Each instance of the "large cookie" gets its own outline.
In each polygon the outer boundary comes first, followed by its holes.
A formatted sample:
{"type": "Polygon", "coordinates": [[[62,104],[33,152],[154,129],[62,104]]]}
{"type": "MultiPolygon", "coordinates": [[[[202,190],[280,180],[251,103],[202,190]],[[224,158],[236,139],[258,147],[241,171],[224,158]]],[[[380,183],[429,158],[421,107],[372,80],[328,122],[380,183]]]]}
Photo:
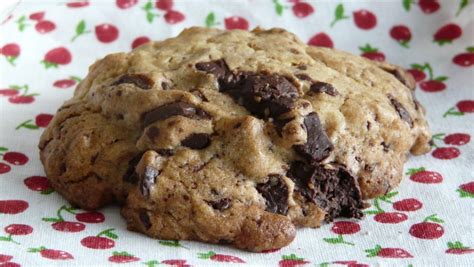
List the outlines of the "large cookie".
{"type": "Polygon", "coordinates": [[[122,213],[131,229],[162,239],[181,239],[230,244],[247,250],[258,251],[286,246],[294,239],[296,226],[318,227],[323,222],[339,217],[362,218],[363,200],[384,194],[399,184],[408,152],[416,155],[428,152],[431,137],[422,108],[413,95],[414,85],[413,78],[398,67],[385,63],[377,63],[336,50],[306,46],[292,34],[280,29],[244,31],[224,31],[215,29],[189,28],[175,38],[142,46],[129,53],[111,54],[92,65],[88,75],[78,86],[73,97],[61,107],[40,141],[41,159],[52,186],[70,202],[85,209],[95,209],[114,201],[123,204],[122,213]]]}

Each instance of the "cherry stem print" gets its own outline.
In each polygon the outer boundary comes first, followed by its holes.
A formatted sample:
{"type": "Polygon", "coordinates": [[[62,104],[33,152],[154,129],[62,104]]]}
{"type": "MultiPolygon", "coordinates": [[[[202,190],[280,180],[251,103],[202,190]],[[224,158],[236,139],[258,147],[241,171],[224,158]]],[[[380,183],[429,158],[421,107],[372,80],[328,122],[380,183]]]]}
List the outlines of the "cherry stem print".
{"type": "Polygon", "coordinates": [[[17,58],[17,56],[5,56],[6,59],[8,63],[12,65],[13,66],[15,66],[15,61],[17,58]]]}
{"type": "Polygon", "coordinates": [[[464,112],[459,111],[454,107],[452,107],[443,114],[443,118],[446,118],[448,116],[463,116],[464,114],[464,112]]]}
{"type": "Polygon", "coordinates": [[[18,125],[15,129],[16,130],[20,129],[21,128],[34,129],[38,129],[40,128],[36,125],[32,123],[30,123],[34,120],[30,119],[28,120],[27,120],[18,125]]]}
{"type": "Polygon", "coordinates": [[[206,253],[198,253],[198,258],[201,259],[209,259],[213,261],[222,262],[241,263],[246,263],[243,260],[235,256],[220,254],[218,254],[213,251],[210,251],[206,253]]]}
{"type": "Polygon", "coordinates": [[[67,207],[64,205],[60,207],[61,208],[57,210],[57,218],[49,217],[42,218],[43,221],[48,222],[63,222],[65,221],[61,214],[63,210],[71,214],[75,214],[74,212],[75,208],[71,207],[67,207]]]}
{"type": "Polygon", "coordinates": [[[469,247],[464,246],[460,241],[457,241],[453,242],[448,242],[447,244],[448,250],[447,248],[446,253],[451,254],[467,254],[474,253],[474,249],[472,249],[469,247]]]}
{"type": "Polygon", "coordinates": [[[275,8],[275,13],[276,11],[277,15],[281,16],[283,13],[285,8],[288,8],[284,6],[277,0],[272,0],[273,3],[275,8]]]}
{"type": "Polygon", "coordinates": [[[221,23],[217,22],[216,21],[215,14],[214,12],[210,12],[206,17],[205,20],[205,24],[207,28],[213,27],[218,25],[221,23]]]}
{"type": "Polygon", "coordinates": [[[149,0],[142,8],[146,13],[146,18],[149,23],[153,23],[155,17],[159,17],[159,14],[156,14],[152,12],[153,10],[153,4],[151,0],[149,0]]]}
{"type": "Polygon", "coordinates": [[[4,147],[0,147],[0,156],[3,156],[4,155],[3,152],[7,152],[8,150],[8,148],[4,147]]]}
{"type": "Polygon", "coordinates": [[[13,234],[9,234],[8,236],[0,236],[0,241],[2,241],[11,242],[15,244],[20,245],[20,243],[12,239],[13,234]]]}
{"type": "Polygon", "coordinates": [[[460,185],[458,189],[456,190],[460,195],[461,198],[474,198],[474,182],[470,182],[465,184],[460,185]]]}
{"type": "Polygon", "coordinates": [[[368,254],[365,256],[370,257],[375,257],[379,254],[382,249],[382,247],[381,246],[377,244],[374,249],[368,249],[364,251],[368,254]]]}
{"type": "Polygon", "coordinates": [[[305,260],[304,258],[298,257],[298,256],[294,254],[289,254],[291,255],[282,255],[282,259],[279,262],[279,266],[302,266],[310,262],[305,260]]]}
{"type": "Polygon", "coordinates": [[[339,234],[337,238],[323,238],[324,241],[331,244],[344,244],[354,246],[356,245],[354,243],[345,241],[342,235],[343,234],[339,234]]]}
{"type": "Polygon", "coordinates": [[[182,245],[181,244],[178,240],[160,240],[159,243],[160,244],[164,246],[175,247],[180,247],[182,248],[189,249],[189,248],[182,245]]]}
{"type": "Polygon", "coordinates": [[[160,264],[160,262],[156,260],[154,260],[145,262],[142,263],[148,267],[155,267],[160,264]]]}
{"type": "Polygon", "coordinates": [[[424,219],[423,222],[431,222],[429,221],[439,223],[444,223],[444,220],[441,219],[437,217],[437,214],[433,214],[429,216],[424,219]]]}
{"type": "Polygon", "coordinates": [[[27,17],[23,15],[24,16],[22,16],[15,22],[18,24],[18,28],[20,32],[23,32],[26,27],[30,25],[26,23],[27,19],[27,17]]]}
{"type": "Polygon", "coordinates": [[[412,3],[414,3],[414,1],[412,0],[403,0],[402,4],[404,8],[406,11],[410,11],[412,3]]]}
{"type": "Polygon", "coordinates": [[[460,0],[460,2],[458,10],[456,13],[456,16],[459,16],[461,13],[469,3],[469,0],[460,0]]]}
{"type": "Polygon", "coordinates": [[[390,192],[383,196],[377,197],[374,200],[374,204],[375,210],[372,210],[364,211],[365,214],[375,215],[380,214],[386,212],[381,208],[379,200],[380,201],[381,201],[392,204],[393,203],[390,199],[398,194],[398,192],[390,192]]]}
{"type": "Polygon", "coordinates": [[[364,251],[368,254],[365,255],[368,257],[372,257],[393,258],[413,258],[413,257],[410,253],[403,249],[399,248],[391,248],[387,247],[383,248],[379,245],[378,244],[372,249],[367,249],[364,251]]]}
{"type": "Polygon", "coordinates": [[[115,250],[110,258],[109,256],[109,260],[110,262],[119,263],[126,263],[133,262],[141,260],[140,259],[129,253],[125,251],[120,252],[116,251],[115,250]]]}
{"type": "Polygon", "coordinates": [[[436,143],[433,141],[438,140],[443,140],[444,135],[443,133],[440,133],[432,135],[432,139],[431,146],[437,148],[438,148],[438,144],[437,146],[436,143]]]}
{"type": "Polygon", "coordinates": [[[432,68],[429,63],[426,63],[422,65],[420,64],[418,64],[414,63],[416,64],[411,64],[411,67],[415,69],[417,69],[424,72],[426,70],[428,72],[429,80],[432,80],[433,78],[433,72],[432,68]]]}
{"type": "Polygon", "coordinates": [[[88,33],[91,33],[91,30],[87,30],[85,20],[81,20],[77,25],[75,29],[75,35],[71,38],[71,42],[74,42],[78,37],[88,33]]]}
{"type": "Polygon", "coordinates": [[[335,10],[334,16],[335,16],[333,21],[331,22],[330,27],[332,27],[338,22],[345,19],[350,19],[350,17],[345,14],[344,8],[343,4],[338,4],[335,10]]]}
{"type": "Polygon", "coordinates": [[[115,228],[109,228],[111,229],[107,229],[103,231],[96,235],[98,237],[104,236],[108,237],[112,239],[118,239],[118,236],[114,233],[112,232],[115,231],[115,228]]]}

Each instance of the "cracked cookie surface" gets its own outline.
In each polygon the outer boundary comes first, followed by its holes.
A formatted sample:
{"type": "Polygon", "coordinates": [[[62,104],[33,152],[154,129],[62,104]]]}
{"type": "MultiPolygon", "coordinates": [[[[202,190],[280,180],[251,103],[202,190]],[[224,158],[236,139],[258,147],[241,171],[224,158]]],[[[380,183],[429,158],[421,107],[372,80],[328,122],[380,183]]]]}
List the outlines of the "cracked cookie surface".
{"type": "Polygon", "coordinates": [[[317,227],[323,222],[339,217],[361,218],[365,199],[382,195],[398,185],[402,177],[402,169],[408,153],[419,155],[429,151],[431,136],[424,115],[424,108],[414,99],[414,79],[399,67],[386,63],[374,62],[337,50],[307,46],[292,34],[281,29],[242,31],[227,31],[194,27],[183,31],[178,37],[141,46],[129,53],[111,54],[91,65],[88,75],[77,87],[73,97],[62,106],[40,140],[40,156],[52,186],[70,202],[85,209],[95,209],[112,202],[119,202],[129,228],[156,238],[192,240],[233,245],[246,250],[259,251],[286,246],[294,239],[297,227],[317,227]]]}

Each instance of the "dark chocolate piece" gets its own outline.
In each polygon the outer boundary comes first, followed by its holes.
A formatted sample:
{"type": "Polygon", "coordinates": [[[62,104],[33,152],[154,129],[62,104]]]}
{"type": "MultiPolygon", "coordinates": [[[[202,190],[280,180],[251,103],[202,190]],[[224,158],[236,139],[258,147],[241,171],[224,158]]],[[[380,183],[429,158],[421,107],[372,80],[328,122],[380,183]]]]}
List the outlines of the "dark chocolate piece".
{"type": "Polygon", "coordinates": [[[338,95],[338,93],[337,91],[331,84],[323,82],[314,82],[310,87],[310,92],[315,93],[325,93],[329,95],[334,96],[338,95]]]}
{"type": "Polygon", "coordinates": [[[170,156],[174,155],[174,150],[170,149],[157,149],[156,151],[159,155],[164,156],[170,156]]]}
{"type": "Polygon", "coordinates": [[[231,199],[227,198],[223,198],[216,201],[208,201],[208,204],[213,207],[212,208],[217,210],[222,211],[229,208],[231,205],[231,199]]]}
{"type": "Polygon", "coordinates": [[[312,165],[298,161],[292,163],[288,172],[287,176],[295,182],[295,190],[308,200],[315,203],[327,212],[325,220],[330,221],[337,217],[360,218],[364,215],[361,211],[363,204],[360,190],[356,178],[354,177],[342,167],[335,169],[327,169],[320,165],[312,165]]]}
{"type": "Polygon", "coordinates": [[[398,114],[401,119],[408,123],[411,128],[413,128],[413,121],[409,113],[401,103],[395,99],[392,95],[388,95],[388,99],[389,99],[393,107],[394,107],[398,114]]]}
{"type": "Polygon", "coordinates": [[[276,117],[291,110],[294,101],[298,95],[296,87],[284,77],[276,74],[247,74],[239,76],[237,83],[221,83],[220,90],[232,96],[237,102],[242,104],[245,107],[253,114],[261,118],[272,117],[276,117]]]}
{"type": "Polygon", "coordinates": [[[123,180],[124,181],[128,183],[135,184],[138,182],[138,176],[136,172],[135,171],[136,166],[139,162],[142,157],[142,155],[144,154],[140,153],[134,156],[133,156],[129,162],[128,167],[125,173],[122,178],[123,180]]]}
{"type": "Polygon", "coordinates": [[[212,74],[213,75],[218,79],[224,78],[230,71],[226,63],[223,59],[219,59],[221,60],[217,60],[208,62],[201,62],[196,64],[195,66],[197,70],[212,74]]]}
{"type": "Polygon", "coordinates": [[[145,113],[143,117],[143,123],[145,127],[157,121],[165,120],[170,117],[179,115],[190,118],[195,119],[210,119],[210,115],[203,110],[194,106],[194,105],[184,102],[172,102],[174,103],[165,104],[145,113]]]}
{"type": "Polygon", "coordinates": [[[160,171],[151,166],[146,166],[143,175],[143,177],[141,177],[140,187],[139,187],[142,194],[142,195],[146,197],[149,196],[150,191],[150,187],[156,182],[156,178],[160,173],[160,171]]]}
{"type": "Polygon", "coordinates": [[[282,176],[275,174],[270,174],[268,182],[257,185],[256,189],[263,197],[266,201],[266,211],[279,214],[286,215],[288,211],[288,196],[289,192],[287,184],[284,181],[282,176]]]}
{"type": "Polygon", "coordinates": [[[151,224],[150,219],[146,210],[140,210],[139,214],[139,218],[146,230],[149,230],[151,228],[151,224]]]}
{"type": "Polygon", "coordinates": [[[132,84],[142,89],[147,90],[152,88],[154,84],[153,80],[147,76],[142,74],[126,74],[122,76],[119,79],[113,83],[114,86],[122,84],[132,84]]]}
{"type": "Polygon", "coordinates": [[[182,145],[188,147],[192,149],[203,149],[210,145],[211,142],[210,135],[205,133],[196,133],[188,136],[183,140],[181,142],[182,145]]]}
{"type": "Polygon", "coordinates": [[[223,59],[214,61],[197,63],[196,69],[210,73],[214,75],[218,81],[220,91],[228,94],[238,103],[242,105],[246,108],[253,114],[261,118],[276,117],[291,110],[294,100],[298,97],[298,92],[295,86],[286,78],[277,74],[255,73],[249,73],[241,72],[234,75],[230,70],[223,59]]]}
{"type": "Polygon", "coordinates": [[[304,73],[299,73],[301,74],[295,74],[296,77],[301,80],[312,82],[314,81],[310,76],[304,73]]]}
{"type": "Polygon", "coordinates": [[[152,141],[153,141],[158,137],[160,132],[158,128],[154,126],[151,126],[147,131],[146,133],[148,138],[152,141]]]}
{"type": "Polygon", "coordinates": [[[330,152],[333,150],[333,146],[326,133],[316,113],[314,112],[307,115],[304,120],[304,125],[306,129],[307,135],[307,142],[302,145],[295,145],[294,148],[296,152],[310,161],[314,160],[319,162],[329,156],[330,152]]]}
{"type": "Polygon", "coordinates": [[[387,69],[389,68],[382,68],[382,69],[391,74],[398,80],[407,87],[412,90],[412,91],[416,89],[416,83],[413,77],[409,77],[412,76],[412,75],[399,68],[387,69]]]}

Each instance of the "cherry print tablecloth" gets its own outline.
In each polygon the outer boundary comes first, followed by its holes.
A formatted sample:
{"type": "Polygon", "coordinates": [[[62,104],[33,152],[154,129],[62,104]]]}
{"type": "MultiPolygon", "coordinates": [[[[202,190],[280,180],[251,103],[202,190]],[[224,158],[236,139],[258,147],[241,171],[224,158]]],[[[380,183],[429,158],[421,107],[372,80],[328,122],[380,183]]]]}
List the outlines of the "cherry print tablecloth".
{"type": "Polygon", "coordinates": [[[24,1],[2,11],[0,31],[0,266],[103,266],[120,264],[134,266],[264,266],[472,266],[474,259],[474,148],[472,140],[474,113],[474,5],[466,0],[435,1],[430,0],[329,1],[245,0],[237,1],[171,0],[61,1],[24,1]],[[303,41],[313,45],[339,48],[376,60],[387,60],[409,69],[418,82],[417,96],[428,112],[428,118],[434,134],[432,153],[418,157],[409,157],[403,182],[397,190],[371,201],[363,221],[341,219],[317,229],[301,229],[292,245],[280,250],[263,253],[247,253],[223,246],[183,241],[154,240],[127,230],[116,205],[95,212],[88,212],[70,207],[48,184],[38,158],[37,140],[60,104],[72,95],[75,86],[86,75],[89,64],[111,52],[126,51],[150,40],[158,40],[177,35],[182,29],[195,25],[232,29],[250,29],[254,27],[283,27],[297,34],[303,41]]]}

